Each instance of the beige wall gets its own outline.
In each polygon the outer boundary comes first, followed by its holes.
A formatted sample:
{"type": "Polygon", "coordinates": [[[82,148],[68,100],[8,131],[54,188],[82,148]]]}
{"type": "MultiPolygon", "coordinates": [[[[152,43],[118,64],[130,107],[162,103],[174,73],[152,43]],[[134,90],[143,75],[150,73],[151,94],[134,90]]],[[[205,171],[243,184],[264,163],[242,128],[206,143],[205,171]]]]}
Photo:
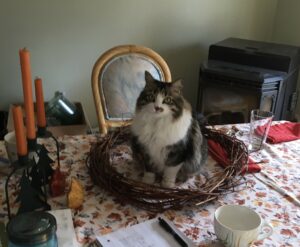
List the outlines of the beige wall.
{"type": "Polygon", "coordinates": [[[300,0],[279,0],[277,9],[276,13],[276,17],[274,20],[274,24],[272,38],[273,41],[283,43],[300,46],[300,31],[299,27],[300,19],[300,0]]]}
{"type": "Polygon", "coordinates": [[[278,0],[139,0],[60,0],[1,0],[0,15],[0,49],[1,53],[0,62],[0,110],[7,109],[9,103],[22,101],[22,91],[18,52],[19,48],[26,47],[31,51],[32,77],[39,76],[44,79],[44,92],[46,100],[50,99],[56,90],[65,91],[68,98],[75,101],[82,101],[92,125],[96,125],[96,115],[91,91],[90,80],[92,66],[100,54],[113,46],[128,43],[133,43],[147,46],[158,52],[165,58],[169,65],[174,78],[182,77],[185,82],[185,95],[194,105],[196,101],[199,63],[207,57],[207,51],[210,44],[231,36],[261,40],[270,40],[278,0]]]}
{"type": "MultiPolygon", "coordinates": [[[[280,43],[290,44],[291,45],[300,46],[300,30],[299,26],[300,22],[300,0],[279,0],[275,18],[272,37],[272,41],[280,43]]],[[[300,94],[298,94],[299,98],[298,97],[297,114],[298,121],[300,121],[300,94]]],[[[299,92],[300,90],[300,76],[299,74],[298,87],[299,92]]]]}

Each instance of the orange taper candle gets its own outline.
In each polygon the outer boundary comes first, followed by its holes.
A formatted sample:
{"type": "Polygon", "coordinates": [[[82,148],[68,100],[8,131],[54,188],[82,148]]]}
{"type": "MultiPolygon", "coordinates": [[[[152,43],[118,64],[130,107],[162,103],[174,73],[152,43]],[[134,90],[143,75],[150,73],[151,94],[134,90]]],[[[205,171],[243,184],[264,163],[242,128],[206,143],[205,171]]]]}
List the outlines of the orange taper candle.
{"type": "Polygon", "coordinates": [[[35,92],[36,98],[37,116],[37,126],[40,127],[46,127],[46,118],[45,113],[44,100],[42,83],[42,79],[40,78],[36,78],[35,81],[35,92]]]}
{"type": "Polygon", "coordinates": [[[36,138],[35,124],[34,115],[34,107],[33,103],[32,86],[31,72],[30,61],[30,55],[29,51],[25,48],[24,48],[19,51],[21,68],[22,76],[23,94],[24,98],[24,103],[26,118],[27,139],[28,139],[32,140],[36,138]]]}
{"type": "Polygon", "coordinates": [[[21,106],[13,106],[13,119],[15,131],[16,138],[17,152],[19,156],[23,156],[27,155],[27,144],[25,134],[24,126],[23,121],[23,117],[22,110],[21,106]]]}

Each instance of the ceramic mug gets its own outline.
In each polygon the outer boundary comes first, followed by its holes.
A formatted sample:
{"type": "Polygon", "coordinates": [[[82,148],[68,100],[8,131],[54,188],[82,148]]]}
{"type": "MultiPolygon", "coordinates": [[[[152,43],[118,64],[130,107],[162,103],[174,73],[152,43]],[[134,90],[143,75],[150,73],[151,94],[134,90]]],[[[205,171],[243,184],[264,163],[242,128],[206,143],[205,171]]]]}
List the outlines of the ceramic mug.
{"type": "Polygon", "coordinates": [[[273,230],[272,226],[267,223],[262,219],[258,213],[248,207],[244,206],[236,205],[223,205],[216,210],[214,216],[214,227],[215,233],[219,241],[220,241],[227,247],[248,247],[252,242],[256,241],[261,240],[268,237],[272,234],[273,230]],[[268,229],[268,231],[262,231],[268,229]]]}
{"type": "Polygon", "coordinates": [[[4,142],[7,154],[11,164],[16,161],[18,160],[17,150],[16,141],[15,132],[14,131],[7,133],[4,137],[4,142]]]}
{"type": "Polygon", "coordinates": [[[16,161],[18,160],[17,148],[15,132],[13,131],[9,132],[4,136],[4,143],[6,150],[8,158],[11,164],[16,161]]]}

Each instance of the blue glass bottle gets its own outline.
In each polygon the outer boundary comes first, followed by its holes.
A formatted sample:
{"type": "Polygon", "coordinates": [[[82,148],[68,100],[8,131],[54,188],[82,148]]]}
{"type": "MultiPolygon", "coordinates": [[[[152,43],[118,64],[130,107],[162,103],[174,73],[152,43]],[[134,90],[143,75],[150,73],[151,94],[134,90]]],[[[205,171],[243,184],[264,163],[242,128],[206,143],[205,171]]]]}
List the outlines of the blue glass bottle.
{"type": "Polygon", "coordinates": [[[56,232],[57,226],[55,217],[49,213],[45,212],[30,212],[21,214],[20,214],[11,219],[7,225],[8,247],[58,247],[56,232]]]}

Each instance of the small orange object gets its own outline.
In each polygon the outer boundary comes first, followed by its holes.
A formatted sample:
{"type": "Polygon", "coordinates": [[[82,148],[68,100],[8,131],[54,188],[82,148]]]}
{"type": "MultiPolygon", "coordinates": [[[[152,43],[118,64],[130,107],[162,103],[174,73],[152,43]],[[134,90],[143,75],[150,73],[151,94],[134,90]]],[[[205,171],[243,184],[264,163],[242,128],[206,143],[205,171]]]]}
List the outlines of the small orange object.
{"type": "Polygon", "coordinates": [[[17,154],[20,156],[24,156],[27,155],[27,145],[24,127],[23,121],[23,117],[22,110],[21,106],[13,106],[13,110],[12,108],[13,114],[13,119],[15,131],[16,139],[17,150],[17,154]]]}
{"type": "Polygon", "coordinates": [[[24,106],[26,115],[26,119],[27,139],[31,140],[36,138],[35,124],[34,113],[33,97],[32,92],[32,83],[31,74],[30,59],[30,55],[29,51],[25,48],[24,48],[19,51],[21,69],[22,77],[23,92],[24,100],[24,106]]]}
{"type": "Polygon", "coordinates": [[[36,78],[35,81],[35,92],[36,98],[37,116],[37,126],[40,127],[46,127],[46,120],[44,103],[43,88],[42,83],[42,79],[40,78],[36,78]]]}
{"type": "Polygon", "coordinates": [[[74,178],[72,178],[71,183],[70,190],[68,194],[68,207],[72,209],[76,209],[83,205],[84,197],[84,191],[82,186],[78,180],[74,178]]]}

